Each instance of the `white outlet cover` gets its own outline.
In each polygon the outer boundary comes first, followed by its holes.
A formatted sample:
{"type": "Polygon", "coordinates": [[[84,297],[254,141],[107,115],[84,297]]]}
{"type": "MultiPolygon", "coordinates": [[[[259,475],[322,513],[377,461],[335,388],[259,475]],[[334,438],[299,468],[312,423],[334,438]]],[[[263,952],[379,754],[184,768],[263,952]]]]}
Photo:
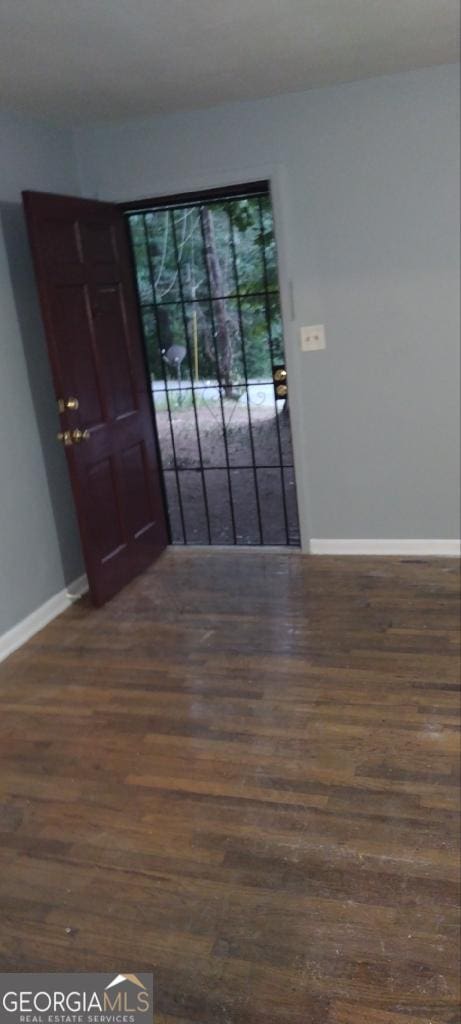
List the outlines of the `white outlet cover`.
{"type": "Polygon", "coordinates": [[[314,325],[312,326],[304,326],[300,328],[300,343],[301,351],[306,352],[326,349],[325,329],[323,325],[314,325]]]}

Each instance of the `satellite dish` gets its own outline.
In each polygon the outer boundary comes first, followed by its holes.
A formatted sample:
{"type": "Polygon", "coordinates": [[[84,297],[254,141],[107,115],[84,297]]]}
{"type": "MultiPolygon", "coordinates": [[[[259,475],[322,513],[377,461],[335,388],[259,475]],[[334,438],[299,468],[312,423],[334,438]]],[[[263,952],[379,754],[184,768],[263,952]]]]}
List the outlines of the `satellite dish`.
{"type": "Polygon", "coordinates": [[[178,400],[180,404],[182,404],[181,381],[181,365],[186,355],[187,350],[184,346],[178,345],[171,345],[163,354],[163,358],[169,367],[176,370],[179,391],[178,400]]]}
{"type": "Polygon", "coordinates": [[[176,368],[180,367],[186,355],[186,347],[179,345],[171,345],[164,353],[163,357],[165,362],[170,366],[176,368]]]}

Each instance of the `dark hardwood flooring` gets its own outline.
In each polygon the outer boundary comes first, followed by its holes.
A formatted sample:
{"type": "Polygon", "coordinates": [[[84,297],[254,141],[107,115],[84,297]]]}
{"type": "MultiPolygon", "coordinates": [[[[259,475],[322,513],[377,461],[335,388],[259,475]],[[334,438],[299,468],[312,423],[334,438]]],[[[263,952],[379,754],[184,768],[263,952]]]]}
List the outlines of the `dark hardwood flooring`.
{"type": "Polygon", "coordinates": [[[0,970],[155,971],[160,1024],[458,1024],[457,956],[458,932],[457,771],[459,767],[458,564],[447,560],[304,558],[295,554],[169,550],[157,565],[97,612],[83,599],[0,666],[1,775],[0,818],[0,970]]]}

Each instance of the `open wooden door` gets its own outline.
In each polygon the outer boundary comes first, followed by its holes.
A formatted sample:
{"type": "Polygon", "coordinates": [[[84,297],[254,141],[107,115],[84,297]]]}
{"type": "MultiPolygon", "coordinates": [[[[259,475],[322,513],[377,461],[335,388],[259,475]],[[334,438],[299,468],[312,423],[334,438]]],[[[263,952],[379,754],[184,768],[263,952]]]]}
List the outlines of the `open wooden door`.
{"type": "Polygon", "coordinates": [[[120,211],[114,204],[26,191],[23,197],[61,423],[60,441],[64,444],[76,507],[91,596],[96,605],[103,604],[157,557],[168,542],[162,487],[157,460],[157,448],[125,228],[120,211]]]}

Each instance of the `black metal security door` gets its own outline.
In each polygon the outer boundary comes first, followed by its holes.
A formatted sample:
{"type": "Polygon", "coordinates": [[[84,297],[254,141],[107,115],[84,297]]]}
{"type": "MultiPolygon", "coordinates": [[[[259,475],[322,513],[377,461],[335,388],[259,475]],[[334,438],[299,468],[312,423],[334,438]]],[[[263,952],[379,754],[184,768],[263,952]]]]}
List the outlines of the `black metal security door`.
{"type": "Polygon", "coordinates": [[[268,183],[260,182],[236,188],[173,197],[160,201],[145,201],[124,207],[128,219],[158,435],[172,542],[179,544],[296,545],[300,544],[288,401],[289,384],[285,367],[273,217],[268,183]]]}

